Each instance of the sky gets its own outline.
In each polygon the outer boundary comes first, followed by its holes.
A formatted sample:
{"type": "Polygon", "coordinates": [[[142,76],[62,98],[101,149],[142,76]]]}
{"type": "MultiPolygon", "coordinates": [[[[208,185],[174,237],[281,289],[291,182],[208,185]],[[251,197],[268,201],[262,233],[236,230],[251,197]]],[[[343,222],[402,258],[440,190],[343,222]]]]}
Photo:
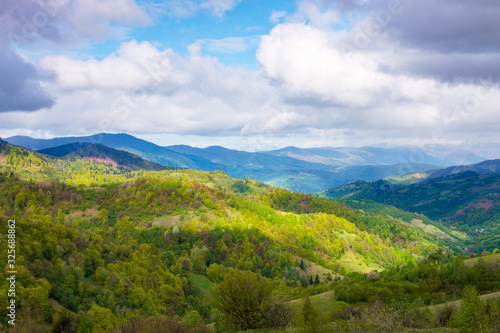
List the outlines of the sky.
{"type": "Polygon", "coordinates": [[[500,141],[500,2],[496,0],[322,0],[40,0],[1,0],[0,5],[0,137],[26,135],[38,138],[125,132],[161,145],[185,144],[201,147],[216,145],[252,151],[294,146],[307,147],[382,145],[431,146],[437,144],[465,144],[500,141]]]}

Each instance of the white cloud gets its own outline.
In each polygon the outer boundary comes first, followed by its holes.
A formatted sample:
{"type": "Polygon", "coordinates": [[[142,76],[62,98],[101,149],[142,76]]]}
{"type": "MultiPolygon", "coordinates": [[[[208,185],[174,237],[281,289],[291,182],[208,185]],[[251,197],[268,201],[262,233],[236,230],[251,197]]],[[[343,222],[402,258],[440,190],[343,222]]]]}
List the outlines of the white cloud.
{"type": "Polygon", "coordinates": [[[204,0],[206,1],[202,1],[199,5],[200,8],[207,9],[211,11],[212,15],[220,17],[224,15],[225,13],[226,12],[231,10],[242,0],[204,0]]]}
{"type": "Polygon", "coordinates": [[[493,104],[500,101],[500,90],[488,83],[484,88],[479,82],[451,85],[428,78],[415,77],[407,73],[389,72],[383,70],[383,64],[390,60],[397,63],[403,52],[386,47],[360,49],[353,53],[345,48],[345,43],[352,39],[352,32],[339,31],[324,27],[316,27],[303,23],[284,23],[277,26],[267,35],[263,37],[257,55],[261,67],[268,77],[278,84],[287,101],[301,116],[302,125],[318,129],[339,128],[351,129],[357,133],[376,131],[387,138],[410,137],[423,139],[432,137],[437,130],[445,132],[443,139],[456,138],[467,133],[475,133],[481,128],[488,128],[494,137],[493,126],[497,131],[498,125],[491,125],[491,120],[497,112],[493,104]],[[472,111],[467,113],[456,111],[456,102],[461,103],[463,109],[468,100],[472,111]],[[488,91],[485,98],[476,98],[477,89],[488,91]]]}
{"type": "MultiPolygon", "coordinates": [[[[58,102],[50,112],[54,115],[45,120],[39,119],[40,123],[63,132],[82,131],[93,128],[144,133],[194,133],[226,135],[239,133],[245,125],[265,121],[260,113],[265,108],[267,117],[278,113],[279,93],[258,73],[224,66],[214,58],[201,56],[193,46],[191,56],[182,57],[170,50],[160,51],[147,42],[139,43],[133,41],[122,44],[115,54],[99,61],[94,59],[84,61],[70,58],[66,56],[46,56],[41,62],[42,67],[55,73],[57,83],[48,85],[48,89],[58,95],[58,102]],[[103,128],[102,123],[110,123],[109,128],[103,128]]],[[[16,126],[26,119],[8,120],[9,126],[16,126]]]]}
{"type": "Polygon", "coordinates": [[[150,19],[136,3],[135,0],[114,0],[110,1],[90,0],[76,0],[71,2],[66,6],[62,7],[61,13],[69,26],[81,35],[87,37],[100,39],[104,37],[111,37],[113,33],[113,24],[126,25],[144,25],[150,23],[150,19]]]}
{"type": "Polygon", "coordinates": [[[31,44],[42,41],[47,40],[60,44],[78,44],[85,40],[101,40],[123,34],[124,27],[143,26],[151,23],[149,16],[140,8],[134,0],[110,0],[106,1],[94,0],[57,0],[49,1],[27,0],[3,0],[2,5],[2,15],[0,15],[0,26],[2,33],[9,38],[10,42],[18,44],[31,44]]]}
{"type": "Polygon", "coordinates": [[[339,23],[341,15],[335,9],[329,8],[322,10],[315,4],[308,1],[300,1],[298,5],[297,11],[293,14],[287,17],[288,22],[296,23],[301,22],[307,20],[309,24],[315,27],[327,27],[335,23],[339,23]]]}

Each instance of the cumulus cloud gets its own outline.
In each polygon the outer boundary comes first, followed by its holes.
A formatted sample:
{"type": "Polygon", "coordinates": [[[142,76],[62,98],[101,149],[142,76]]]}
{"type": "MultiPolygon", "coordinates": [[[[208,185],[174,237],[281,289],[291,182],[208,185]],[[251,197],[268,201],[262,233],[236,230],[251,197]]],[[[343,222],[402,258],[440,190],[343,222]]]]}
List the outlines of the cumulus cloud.
{"type": "Polygon", "coordinates": [[[0,17],[0,25],[11,42],[21,44],[39,42],[43,40],[66,44],[77,44],[86,39],[102,39],[111,37],[118,31],[118,27],[123,25],[132,26],[151,24],[150,18],[137,4],[134,0],[114,0],[110,1],[88,0],[48,0],[44,1],[32,0],[4,0],[1,5],[3,13],[0,17]]]}
{"type": "Polygon", "coordinates": [[[38,82],[41,76],[33,64],[27,62],[23,59],[15,52],[11,50],[6,43],[0,43],[0,112],[15,111],[34,111],[52,106],[54,102],[53,98],[48,95],[38,82]]]}
{"type": "MultiPolygon", "coordinates": [[[[302,110],[301,114],[308,114],[308,119],[300,120],[302,124],[319,129],[336,128],[352,129],[359,132],[380,131],[389,137],[402,135],[424,138],[440,135],[434,134],[436,129],[446,132],[447,136],[457,136],[459,132],[476,131],[482,128],[499,127],[490,123],[496,112],[495,103],[500,101],[500,93],[491,78],[449,85],[427,75],[415,75],[414,71],[391,70],[389,61],[394,59],[402,65],[405,58],[400,55],[401,50],[396,48],[360,48],[353,51],[346,46],[355,31],[343,31],[314,27],[305,23],[283,23],[274,28],[269,35],[263,37],[257,55],[260,65],[269,78],[278,83],[287,102],[302,110]],[[313,106],[307,109],[307,105],[313,106]]],[[[446,138],[442,134],[440,139],[446,138]]]]}
{"type": "Polygon", "coordinates": [[[115,54],[101,60],[80,60],[65,56],[47,56],[41,62],[41,67],[45,70],[55,72],[56,79],[49,89],[59,96],[58,103],[52,110],[55,115],[71,108],[72,113],[66,114],[62,120],[50,119],[54,127],[68,132],[93,128],[103,128],[102,122],[108,124],[110,129],[131,132],[216,134],[221,135],[238,134],[245,125],[265,121],[266,117],[280,112],[279,92],[258,73],[225,66],[212,57],[201,56],[193,46],[191,55],[183,57],[169,49],[159,50],[148,42],[131,41],[122,44],[115,54]]]}
{"type": "Polygon", "coordinates": [[[286,16],[287,14],[287,12],[285,11],[272,11],[270,18],[270,22],[276,24],[280,23],[280,20],[286,16]]]}
{"type": "Polygon", "coordinates": [[[294,14],[287,16],[287,21],[295,23],[299,22],[306,21],[311,25],[315,27],[328,27],[335,23],[339,23],[341,18],[340,13],[336,10],[332,8],[321,8],[315,4],[308,1],[299,1],[297,10],[294,14]]]}
{"type": "Polygon", "coordinates": [[[347,22],[345,27],[350,33],[350,40],[346,41],[352,50],[363,51],[367,49],[377,49],[397,48],[402,58],[394,57],[387,60],[389,66],[394,70],[437,79],[449,83],[471,82],[492,73],[496,82],[500,82],[498,67],[493,64],[500,62],[500,37],[497,33],[500,29],[500,5],[499,1],[483,0],[474,1],[460,0],[444,0],[440,1],[426,0],[419,1],[409,0],[396,0],[392,1],[380,0],[369,1],[333,0],[302,0],[302,5],[325,11],[334,9],[340,13],[343,21],[347,22]],[[446,59],[444,66],[438,66],[437,63],[442,63],[446,59]]]}
{"type": "Polygon", "coordinates": [[[55,103],[54,98],[49,95],[41,84],[43,78],[35,64],[26,60],[15,50],[14,46],[22,46],[27,47],[48,41],[58,44],[77,44],[86,39],[101,39],[110,37],[119,31],[118,25],[143,25],[149,23],[149,18],[137,5],[134,0],[114,0],[110,1],[86,0],[4,0],[0,5],[0,112],[15,111],[33,111],[50,107],[55,103]]]}

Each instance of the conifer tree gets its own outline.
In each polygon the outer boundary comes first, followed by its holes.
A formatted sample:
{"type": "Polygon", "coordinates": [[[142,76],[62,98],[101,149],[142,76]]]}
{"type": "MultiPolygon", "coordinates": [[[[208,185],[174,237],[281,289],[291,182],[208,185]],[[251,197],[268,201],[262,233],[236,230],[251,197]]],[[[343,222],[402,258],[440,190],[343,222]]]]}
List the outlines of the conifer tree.
{"type": "Polygon", "coordinates": [[[313,333],[320,332],[320,315],[318,311],[313,304],[309,296],[307,296],[304,301],[301,312],[301,324],[303,331],[309,333],[313,333]]]}
{"type": "Polygon", "coordinates": [[[464,290],[462,304],[457,315],[457,321],[459,328],[459,332],[462,333],[484,332],[488,324],[488,317],[486,313],[486,307],[484,301],[480,299],[474,286],[467,286],[464,290]]]}

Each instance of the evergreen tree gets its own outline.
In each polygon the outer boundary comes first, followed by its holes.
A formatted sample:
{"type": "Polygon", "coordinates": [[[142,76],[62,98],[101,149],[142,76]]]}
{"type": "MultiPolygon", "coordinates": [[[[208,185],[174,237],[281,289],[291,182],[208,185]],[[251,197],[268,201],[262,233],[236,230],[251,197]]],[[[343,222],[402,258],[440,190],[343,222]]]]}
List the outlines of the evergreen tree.
{"type": "Polygon", "coordinates": [[[486,307],[484,301],[480,299],[476,290],[475,287],[468,286],[464,289],[462,303],[457,315],[457,322],[460,333],[467,333],[484,332],[488,324],[488,318],[486,312],[486,307]]]}
{"type": "Polygon", "coordinates": [[[320,332],[320,314],[311,301],[310,297],[308,295],[304,300],[301,312],[301,324],[303,331],[309,333],[313,333],[320,332]]]}

